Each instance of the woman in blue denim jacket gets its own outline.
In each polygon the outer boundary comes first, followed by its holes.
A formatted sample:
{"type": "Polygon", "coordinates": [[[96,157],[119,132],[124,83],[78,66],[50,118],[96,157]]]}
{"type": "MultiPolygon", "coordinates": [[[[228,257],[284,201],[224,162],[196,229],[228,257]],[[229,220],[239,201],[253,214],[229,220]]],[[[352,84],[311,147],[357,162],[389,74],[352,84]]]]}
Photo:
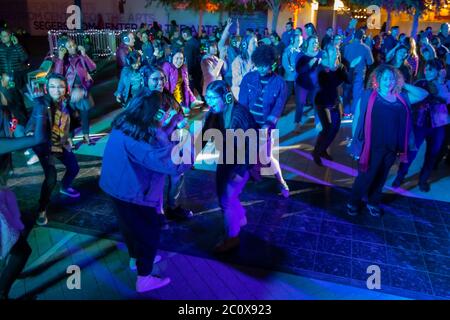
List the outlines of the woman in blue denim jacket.
{"type": "Polygon", "coordinates": [[[116,97],[116,101],[123,106],[126,107],[131,98],[136,95],[142,89],[143,85],[143,77],[139,71],[141,66],[141,58],[140,54],[136,51],[132,51],[127,55],[126,59],[127,65],[122,69],[118,87],[114,95],[116,97]]]}
{"type": "Polygon", "coordinates": [[[171,155],[175,144],[169,141],[167,131],[161,129],[162,125],[168,119],[162,105],[162,97],[160,93],[143,91],[132,100],[127,109],[112,122],[112,131],[105,149],[100,180],[100,188],[111,196],[115,205],[119,227],[123,236],[131,258],[136,259],[136,263],[138,275],[136,285],[136,292],[143,292],[155,289],[166,285],[170,282],[170,278],[159,278],[151,275],[152,270],[160,237],[160,229],[157,209],[162,201],[164,183],[166,175],[180,174],[190,168],[192,164],[181,164],[177,165],[171,155]]]}

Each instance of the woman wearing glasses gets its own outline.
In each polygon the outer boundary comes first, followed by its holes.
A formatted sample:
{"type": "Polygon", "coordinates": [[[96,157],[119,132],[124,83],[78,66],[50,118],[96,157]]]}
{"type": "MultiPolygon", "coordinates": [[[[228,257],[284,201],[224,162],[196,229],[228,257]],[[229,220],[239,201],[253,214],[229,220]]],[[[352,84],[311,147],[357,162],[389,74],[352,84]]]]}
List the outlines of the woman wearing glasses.
{"type": "Polygon", "coordinates": [[[160,236],[160,224],[157,211],[161,204],[166,175],[179,175],[190,168],[192,164],[175,164],[171,156],[175,144],[171,142],[165,130],[160,129],[169,116],[162,108],[163,101],[161,93],[142,91],[131,101],[127,109],[112,122],[112,131],[105,149],[100,180],[100,187],[111,196],[115,204],[119,227],[126,243],[131,258],[136,259],[137,273],[136,292],[146,292],[167,285],[171,279],[152,276],[152,271],[160,236]]]}

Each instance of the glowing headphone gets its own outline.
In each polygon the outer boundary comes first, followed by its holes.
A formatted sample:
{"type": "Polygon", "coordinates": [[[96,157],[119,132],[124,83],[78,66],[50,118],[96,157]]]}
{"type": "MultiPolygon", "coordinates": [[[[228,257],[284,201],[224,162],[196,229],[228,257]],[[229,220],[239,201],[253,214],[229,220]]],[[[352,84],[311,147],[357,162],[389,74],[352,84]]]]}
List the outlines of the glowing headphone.
{"type": "Polygon", "coordinates": [[[122,42],[125,44],[129,44],[130,40],[129,34],[131,33],[129,32],[125,33],[122,36],[122,42]]]}
{"type": "Polygon", "coordinates": [[[208,85],[206,91],[210,90],[214,92],[220,96],[223,101],[227,104],[229,104],[233,103],[234,99],[233,95],[230,89],[227,84],[224,80],[215,80],[208,85]]]}
{"type": "Polygon", "coordinates": [[[228,87],[227,85],[226,87],[226,92],[223,97],[226,104],[231,104],[233,101],[233,95],[229,88],[228,87]]]}

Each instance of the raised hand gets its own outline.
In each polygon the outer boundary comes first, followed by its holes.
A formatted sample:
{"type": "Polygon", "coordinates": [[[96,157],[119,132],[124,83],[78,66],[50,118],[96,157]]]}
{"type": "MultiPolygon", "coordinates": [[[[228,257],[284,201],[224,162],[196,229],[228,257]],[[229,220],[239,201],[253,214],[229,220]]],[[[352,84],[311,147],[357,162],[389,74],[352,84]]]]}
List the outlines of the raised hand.
{"type": "Polygon", "coordinates": [[[65,47],[60,47],[58,52],[58,56],[60,60],[64,59],[65,54],[66,56],[67,50],[65,47]]]}
{"type": "Polygon", "coordinates": [[[10,38],[13,45],[17,45],[18,44],[18,40],[16,36],[15,35],[11,35],[11,38],[10,38]]]}
{"type": "Polygon", "coordinates": [[[29,85],[31,84],[26,84],[28,93],[27,91],[25,94],[30,100],[34,100],[45,95],[45,93],[44,92],[40,90],[36,90],[36,91],[29,85]]]}
{"type": "Polygon", "coordinates": [[[83,57],[84,56],[86,55],[86,50],[83,46],[79,45],[81,46],[78,46],[78,49],[83,57]]]}

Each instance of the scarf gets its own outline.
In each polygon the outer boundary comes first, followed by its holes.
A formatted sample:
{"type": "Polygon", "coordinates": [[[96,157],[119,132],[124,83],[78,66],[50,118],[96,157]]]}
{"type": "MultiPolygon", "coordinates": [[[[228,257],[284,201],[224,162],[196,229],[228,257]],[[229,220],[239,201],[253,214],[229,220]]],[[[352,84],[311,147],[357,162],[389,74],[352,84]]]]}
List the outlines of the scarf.
{"type": "MultiPolygon", "coordinates": [[[[372,113],[375,100],[378,94],[377,91],[374,90],[369,97],[367,109],[365,117],[364,136],[364,144],[362,153],[359,161],[360,167],[360,171],[365,172],[368,170],[370,155],[371,140],[372,122],[372,113]]],[[[400,161],[404,163],[408,163],[408,159],[407,155],[409,138],[410,118],[410,111],[404,99],[400,95],[396,94],[396,97],[402,104],[405,107],[407,115],[405,138],[403,151],[400,155],[400,161]]]]}

